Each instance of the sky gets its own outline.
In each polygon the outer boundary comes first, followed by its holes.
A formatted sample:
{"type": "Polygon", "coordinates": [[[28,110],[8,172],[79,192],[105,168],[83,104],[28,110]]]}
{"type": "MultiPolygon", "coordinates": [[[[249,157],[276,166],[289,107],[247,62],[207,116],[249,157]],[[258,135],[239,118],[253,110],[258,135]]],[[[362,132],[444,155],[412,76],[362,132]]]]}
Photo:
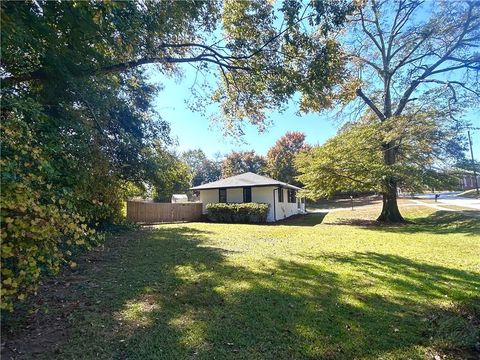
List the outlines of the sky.
{"type": "Polygon", "coordinates": [[[150,80],[155,83],[162,83],[164,88],[155,99],[154,106],[163,119],[170,123],[172,135],[177,138],[178,143],[177,150],[182,151],[192,149],[201,148],[209,157],[213,157],[217,153],[225,154],[234,150],[254,150],[260,154],[265,155],[270,147],[282,136],[288,131],[300,131],[306,134],[306,142],[310,144],[320,144],[335,134],[339,125],[337,120],[333,119],[332,114],[317,114],[298,115],[296,107],[293,103],[288,107],[284,113],[270,113],[269,117],[272,121],[272,125],[264,132],[260,134],[256,127],[251,125],[245,125],[245,133],[241,143],[232,137],[225,137],[219,125],[211,122],[208,115],[217,109],[211,108],[207,114],[192,111],[186,104],[192,97],[190,88],[195,80],[195,72],[187,70],[181,82],[170,78],[163,78],[161,74],[153,73],[150,80]]]}
{"type": "MultiPolygon", "coordinates": [[[[193,111],[188,108],[187,102],[192,100],[191,88],[195,81],[195,72],[187,68],[182,79],[167,78],[162,74],[156,71],[150,72],[150,78],[153,83],[163,85],[163,90],[159,92],[154,101],[154,107],[163,119],[170,123],[172,136],[177,140],[176,150],[180,152],[191,149],[201,148],[209,158],[213,158],[219,153],[223,155],[234,150],[254,150],[259,154],[265,155],[270,147],[282,136],[288,131],[300,131],[306,134],[306,142],[312,145],[321,144],[334,135],[341,124],[339,120],[335,118],[333,112],[317,113],[298,115],[296,106],[292,103],[284,113],[270,113],[269,117],[272,121],[272,125],[264,133],[259,133],[255,126],[249,125],[245,126],[245,134],[241,144],[233,138],[224,136],[218,124],[213,124],[207,115],[216,109],[208,109],[207,114],[193,111]]],[[[480,115],[475,111],[470,111],[467,116],[473,127],[478,129],[471,132],[475,159],[480,160],[480,115]]]]}
{"type": "MultiPolygon", "coordinates": [[[[163,85],[164,89],[159,93],[154,102],[154,106],[163,119],[170,123],[172,136],[178,140],[176,150],[181,151],[200,148],[212,159],[216,153],[225,154],[234,150],[254,150],[258,153],[264,155],[275,142],[288,131],[300,131],[306,134],[306,142],[312,145],[321,144],[334,135],[342,124],[341,120],[334,118],[334,112],[329,112],[298,115],[296,105],[292,102],[284,113],[273,113],[267,114],[272,121],[272,125],[263,133],[259,133],[256,127],[248,124],[245,128],[245,135],[240,143],[231,137],[225,137],[218,125],[213,125],[206,114],[190,110],[185,102],[192,98],[190,87],[195,83],[196,73],[189,65],[184,65],[183,69],[185,74],[181,81],[168,78],[155,70],[150,73],[152,82],[163,85]]],[[[475,159],[480,160],[480,109],[479,104],[472,104],[471,108],[476,110],[467,109],[466,119],[472,124],[473,129],[471,133],[475,159]]],[[[216,79],[212,77],[206,80],[210,83],[214,83],[216,79]]],[[[215,108],[209,109],[207,113],[215,112],[215,108]]]]}

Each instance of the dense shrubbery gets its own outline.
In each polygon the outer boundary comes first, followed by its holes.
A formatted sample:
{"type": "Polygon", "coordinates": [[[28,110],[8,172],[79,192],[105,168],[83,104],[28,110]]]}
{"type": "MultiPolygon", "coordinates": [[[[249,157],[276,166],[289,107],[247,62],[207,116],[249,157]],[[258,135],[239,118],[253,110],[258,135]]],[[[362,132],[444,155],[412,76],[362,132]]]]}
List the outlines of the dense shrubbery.
{"type": "Polygon", "coordinates": [[[210,221],[217,222],[247,223],[262,223],[266,222],[268,213],[269,205],[262,203],[213,203],[206,206],[207,212],[207,217],[210,221]]]}
{"type": "Polygon", "coordinates": [[[2,155],[0,162],[2,170],[2,185],[1,190],[2,206],[0,214],[1,230],[1,271],[2,279],[1,308],[11,310],[15,302],[24,300],[28,294],[35,291],[41,273],[45,271],[55,273],[63,263],[73,267],[77,266],[72,260],[72,254],[96,244],[102,240],[102,235],[97,233],[89,224],[93,219],[80,214],[70,199],[70,195],[65,188],[59,189],[52,181],[55,177],[55,170],[26,124],[11,117],[3,116],[1,129],[2,155]]]}

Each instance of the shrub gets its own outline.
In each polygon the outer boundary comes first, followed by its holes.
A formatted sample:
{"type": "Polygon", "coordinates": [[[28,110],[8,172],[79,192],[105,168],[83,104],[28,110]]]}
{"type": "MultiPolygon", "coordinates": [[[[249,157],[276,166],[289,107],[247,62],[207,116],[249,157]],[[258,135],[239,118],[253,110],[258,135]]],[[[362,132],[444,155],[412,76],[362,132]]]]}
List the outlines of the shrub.
{"type": "Polygon", "coordinates": [[[0,213],[1,233],[1,302],[0,309],[12,311],[15,303],[24,301],[28,294],[35,292],[42,273],[57,273],[64,263],[75,268],[76,264],[72,259],[75,253],[96,245],[103,240],[103,236],[90,227],[87,218],[76,211],[64,188],[59,189],[50,182],[54,169],[40,146],[36,142],[33,134],[26,125],[12,119],[2,119],[1,129],[2,155],[0,162],[1,170],[1,191],[2,205],[0,213]]]}
{"type": "Polygon", "coordinates": [[[262,203],[212,203],[206,205],[207,213],[207,218],[211,221],[215,222],[248,223],[262,223],[266,222],[268,213],[269,205],[262,203]]]}

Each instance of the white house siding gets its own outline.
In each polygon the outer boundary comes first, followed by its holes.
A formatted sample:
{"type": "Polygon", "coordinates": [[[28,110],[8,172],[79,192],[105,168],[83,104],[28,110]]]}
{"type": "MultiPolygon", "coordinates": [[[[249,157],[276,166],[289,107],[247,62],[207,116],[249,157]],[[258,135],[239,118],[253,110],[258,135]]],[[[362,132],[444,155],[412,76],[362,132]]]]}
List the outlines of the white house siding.
{"type": "Polygon", "coordinates": [[[283,191],[283,202],[278,202],[278,195],[276,190],[276,199],[275,197],[276,204],[276,220],[280,220],[284,219],[288,217],[299,213],[299,210],[297,206],[297,201],[294,203],[289,203],[287,193],[288,195],[287,189],[282,189],[277,191],[283,191]]]}
{"type": "Polygon", "coordinates": [[[267,222],[271,222],[275,221],[274,216],[273,202],[274,196],[273,192],[276,187],[272,186],[267,186],[263,187],[252,187],[252,202],[263,203],[269,204],[269,211],[267,217],[267,222]]]}
{"type": "MultiPolygon", "coordinates": [[[[202,210],[203,214],[206,214],[206,205],[210,203],[218,203],[219,197],[219,190],[217,189],[210,189],[206,190],[201,190],[200,193],[200,200],[202,203],[202,210]]],[[[227,200],[228,198],[228,193],[227,195],[227,200]]]]}

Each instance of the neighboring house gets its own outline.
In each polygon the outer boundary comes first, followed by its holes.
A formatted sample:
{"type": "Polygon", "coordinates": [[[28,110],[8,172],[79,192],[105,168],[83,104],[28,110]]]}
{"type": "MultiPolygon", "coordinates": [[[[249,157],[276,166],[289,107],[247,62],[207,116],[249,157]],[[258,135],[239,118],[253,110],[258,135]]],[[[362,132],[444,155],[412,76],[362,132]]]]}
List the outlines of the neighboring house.
{"type": "Polygon", "coordinates": [[[462,190],[467,190],[476,188],[477,184],[480,185],[480,175],[477,175],[477,176],[476,180],[475,177],[472,172],[463,175],[459,182],[459,185],[462,190]]]}
{"type": "Polygon", "coordinates": [[[210,203],[245,203],[252,202],[269,204],[268,222],[278,221],[293,215],[305,212],[305,202],[303,198],[297,197],[297,192],[301,188],[266,177],[249,172],[190,188],[191,190],[199,192],[204,214],[206,213],[206,205],[210,203]]]}

